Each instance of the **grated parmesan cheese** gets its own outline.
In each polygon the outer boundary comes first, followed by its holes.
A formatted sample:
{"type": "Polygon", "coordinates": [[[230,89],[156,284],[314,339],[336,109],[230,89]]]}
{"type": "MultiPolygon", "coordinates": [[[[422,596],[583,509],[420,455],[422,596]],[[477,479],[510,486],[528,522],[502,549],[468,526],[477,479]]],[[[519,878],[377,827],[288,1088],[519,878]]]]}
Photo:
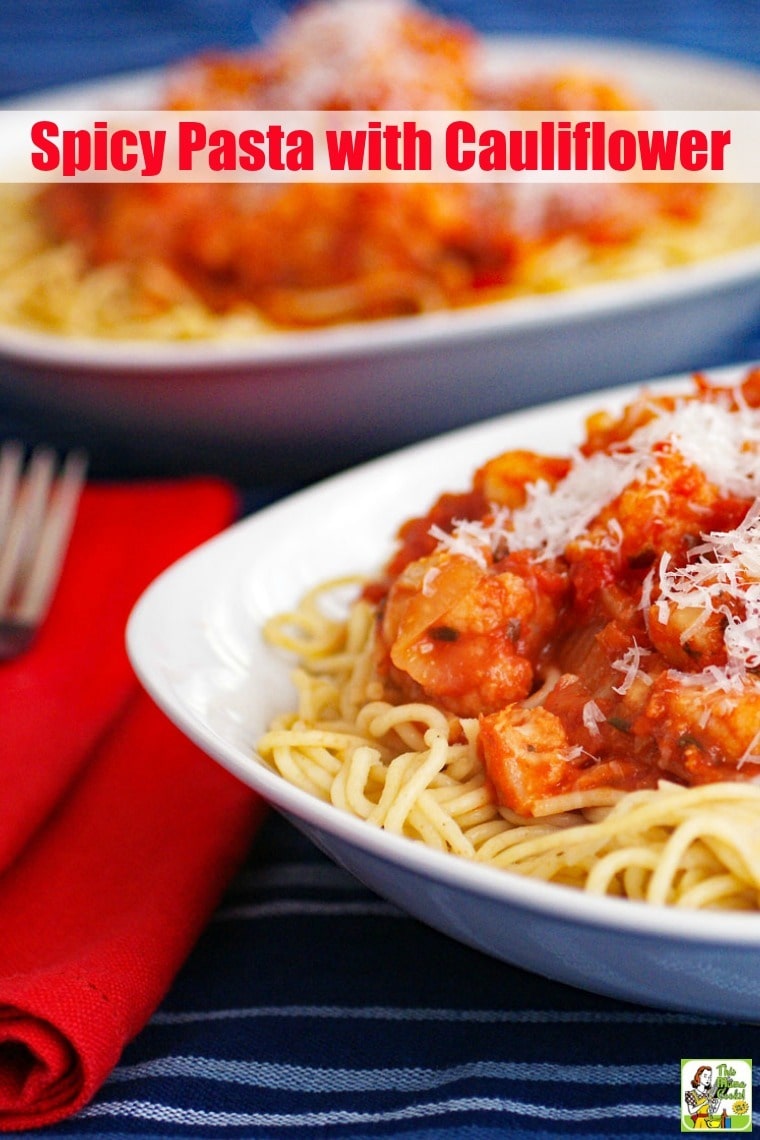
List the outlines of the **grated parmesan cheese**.
{"type": "Polygon", "coordinates": [[[452,534],[435,525],[430,528],[429,534],[438,540],[438,549],[453,554],[459,554],[472,560],[484,571],[488,565],[487,554],[494,555],[499,547],[511,539],[511,535],[507,529],[509,514],[505,507],[494,510],[493,521],[489,524],[481,520],[454,520],[452,534]]]}
{"type": "Polygon", "coordinates": [[[737,761],[736,765],[737,769],[741,769],[747,762],[760,763],[760,728],[737,761]]]}
{"type": "MultiPolygon", "coordinates": [[[[587,457],[576,451],[569,474],[554,487],[541,480],[528,486],[526,502],[507,518],[503,509],[494,511],[493,524],[457,523],[454,536],[445,536],[438,530],[434,535],[450,549],[472,557],[482,565],[483,551],[507,544],[510,550],[531,550],[544,559],[561,556],[571,542],[581,537],[601,511],[636,481],[648,481],[647,493],[665,495],[665,489],[657,486],[656,454],[666,442],[688,462],[699,467],[722,494],[751,498],[760,496],[760,410],[743,406],[735,411],[718,403],[683,400],[671,411],[661,412],[609,453],[596,452],[587,457]]],[[[608,526],[611,541],[621,534],[613,521],[608,526]]]]}
{"type": "MultiPolygon", "coordinates": [[[[654,417],[609,452],[596,452],[587,457],[576,451],[569,474],[554,487],[542,480],[527,486],[525,504],[513,511],[494,507],[492,521],[455,521],[452,535],[433,527],[440,548],[469,557],[485,569],[496,551],[530,550],[538,560],[562,556],[571,542],[583,537],[600,512],[632,484],[640,482],[645,493],[666,495],[666,488],[658,486],[657,455],[665,445],[701,470],[720,495],[754,500],[741,525],[730,531],[704,534],[683,566],[675,566],[669,553],[664,553],[643,582],[641,606],[646,614],[654,601],[659,621],[666,625],[671,606],[695,608],[699,616],[681,636],[684,642],[717,613],[725,617],[726,666],[708,665],[701,672],[678,674],[685,684],[706,686],[728,692],[742,686],[750,674],[760,671],[760,409],[750,408],[733,392],[738,408],[719,401],[682,400],[669,412],[653,406],[654,417]]],[[[635,644],[613,665],[626,674],[615,691],[624,696],[638,677],[651,685],[651,678],[641,670],[641,657],[649,651],[635,644]]],[[[618,548],[623,535],[618,520],[611,519],[599,541],[604,548],[618,548]]],[[[589,727],[595,710],[589,709],[589,727]]]]}
{"type": "Polygon", "coordinates": [[[618,686],[613,686],[613,691],[624,696],[638,679],[649,685],[652,685],[652,678],[641,669],[641,661],[643,657],[649,655],[651,651],[638,645],[634,637],[633,642],[621,657],[612,662],[612,669],[624,672],[625,676],[618,686]]]}
{"type": "Polygon", "coordinates": [[[748,674],[760,670],[760,498],[756,498],[739,527],[732,530],[703,535],[703,542],[692,550],[684,566],[671,566],[669,555],[662,555],[657,570],[659,596],[656,602],[659,620],[666,622],[670,606],[699,609],[700,615],[682,637],[689,637],[708,620],[710,615],[719,614],[725,619],[724,642],[727,660],[725,667],[709,666],[700,673],[687,675],[690,684],[707,683],[728,690],[742,683],[748,674]]]}
{"type": "Polygon", "coordinates": [[[584,704],[582,712],[582,721],[585,728],[591,733],[597,736],[601,734],[598,725],[607,719],[595,700],[591,699],[584,704]]]}
{"type": "Polygon", "coordinates": [[[425,596],[431,596],[433,593],[433,583],[440,573],[440,568],[436,566],[432,566],[427,569],[423,578],[422,587],[422,594],[425,596]]]}
{"type": "MultiPolygon", "coordinates": [[[[745,406],[735,411],[721,405],[696,401],[681,401],[673,411],[660,414],[634,432],[623,445],[609,453],[594,453],[588,458],[576,455],[569,475],[553,489],[544,483],[529,487],[527,504],[514,513],[510,545],[543,551],[545,558],[562,554],[570,542],[581,536],[601,510],[633,483],[653,474],[656,449],[666,442],[688,462],[700,468],[721,494],[752,498],[760,495],[760,411],[745,406]]],[[[667,493],[655,483],[647,492],[662,495],[667,493]]]]}
{"type": "Polygon", "coordinates": [[[461,102],[455,70],[442,67],[409,33],[409,23],[431,18],[409,0],[320,0],[290,14],[270,40],[267,50],[273,62],[267,97],[269,105],[280,109],[319,109],[335,106],[366,110],[374,108],[432,110],[461,102]]]}

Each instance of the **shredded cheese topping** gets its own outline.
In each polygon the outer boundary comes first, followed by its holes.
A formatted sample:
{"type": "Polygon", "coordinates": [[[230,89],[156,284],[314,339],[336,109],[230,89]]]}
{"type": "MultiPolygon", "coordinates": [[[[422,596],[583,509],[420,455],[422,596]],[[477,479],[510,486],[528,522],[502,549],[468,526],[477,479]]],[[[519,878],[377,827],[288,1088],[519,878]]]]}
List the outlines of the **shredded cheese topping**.
{"type": "Polygon", "coordinates": [[[596,736],[600,735],[599,724],[605,722],[607,718],[597,703],[592,699],[584,703],[582,714],[582,721],[584,726],[592,735],[596,736]]]}
{"type": "Polygon", "coordinates": [[[335,105],[363,109],[377,107],[402,109],[408,107],[436,110],[449,104],[449,97],[456,92],[456,78],[449,76],[447,68],[434,69],[424,45],[418,47],[408,33],[408,24],[421,20],[421,10],[408,0],[323,0],[295,10],[271,38],[268,50],[276,66],[268,97],[270,106],[319,109],[335,105]]]}
{"type": "MultiPolygon", "coordinates": [[[[718,403],[683,401],[672,411],[660,414],[634,432],[625,443],[609,453],[597,452],[588,457],[576,453],[570,473],[554,489],[543,481],[529,486],[527,503],[514,512],[509,540],[512,549],[532,549],[549,558],[561,555],[569,543],[582,535],[600,512],[629,486],[649,475],[656,464],[656,449],[668,445],[688,462],[700,468],[721,494],[753,498],[760,495],[760,411],[745,406],[732,410],[718,403]]],[[[666,494],[665,489],[654,486],[653,494],[666,494]]]]}
{"type": "Polygon", "coordinates": [[[488,524],[481,520],[455,520],[454,529],[450,534],[437,525],[431,527],[429,533],[438,540],[438,549],[453,554],[459,554],[472,560],[483,570],[487,569],[488,563],[487,554],[493,557],[498,549],[507,541],[512,546],[512,533],[507,529],[509,522],[509,512],[501,507],[494,511],[492,523],[488,524]]]}
{"type": "Polygon", "coordinates": [[[640,680],[649,685],[653,684],[652,679],[641,667],[642,657],[649,655],[650,651],[638,645],[635,639],[623,655],[612,663],[612,668],[621,671],[625,674],[620,684],[613,687],[614,691],[621,695],[625,695],[636,681],[640,680]]]}
{"type": "Polygon", "coordinates": [[[682,635],[682,641],[692,636],[714,615],[718,614],[725,623],[723,638],[727,659],[725,667],[709,666],[700,673],[689,676],[690,684],[709,683],[725,689],[734,688],[760,669],[760,498],[756,498],[739,527],[732,530],[703,535],[703,543],[693,549],[685,565],[672,567],[669,555],[662,556],[656,569],[659,591],[656,607],[659,621],[666,621],[670,606],[695,609],[699,614],[682,635]]]}
{"type": "MultiPolygon", "coordinates": [[[[513,511],[494,506],[490,522],[456,521],[451,535],[434,526],[431,531],[443,550],[470,557],[484,570],[497,552],[531,550],[537,560],[561,557],[572,542],[584,536],[600,512],[637,481],[654,494],[667,496],[667,488],[658,486],[658,457],[669,450],[700,470],[722,498],[734,496],[754,501],[741,524],[731,531],[706,533],[682,566],[675,566],[670,555],[664,552],[644,582],[641,604],[646,613],[654,597],[659,621],[666,624],[671,607],[695,609],[699,614],[681,636],[685,642],[717,613],[725,624],[726,665],[708,665],[701,672],[681,675],[689,684],[729,690],[746,683],[749,676],[760,671],[760,410],[749,407],[733,392],[738,408],[721,401],[682,400],[669,412],[652,406],[653,418],[608,452],[596,452],[587,457],[576,451],[569,474],[554,487],[542,480],[528,486],[525,504],[513,511]]],[[[638,677],[651,681],[641,669],[641,656],[648,651],[634,644],[615,665],[625,673],[617,692],[624,694],[638,677]]],[[[621,531],[616,519],[609,520],[598,541],[608,550],[620,545],[621,531]]],[[[587,728],[593,725],[594,710],[589,710],[587,728]]]]}

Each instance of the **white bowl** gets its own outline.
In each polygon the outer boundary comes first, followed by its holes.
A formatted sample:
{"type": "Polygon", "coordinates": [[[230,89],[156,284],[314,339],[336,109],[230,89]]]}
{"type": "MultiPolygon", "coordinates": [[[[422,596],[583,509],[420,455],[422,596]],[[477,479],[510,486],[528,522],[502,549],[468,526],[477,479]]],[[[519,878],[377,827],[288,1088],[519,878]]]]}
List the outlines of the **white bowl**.
{"type": "MultiPolygon", "coordinates": [[[[207,464],[243,454],[243,475],[252,478],[310,477],[454,427],[560,396],[736,358],[736,347],[760,315],[760,243],[712,260],[637,279],[593,285],[575,291],[501,302],[481,307],[310,331],[278,333],[238,344],[141,344],[64,338],[0,327],[0,387],[24,407],[70,417],[81,432],[116,426],[135,450],[154,455],[178,447],[193,461],[202,448],[207,464]]],[[[508,69],[511,74],[535,73],[571,60],[627,83],[653,105],[664,109],[760,109],[760,72],[679,52],[601,41],[514,38],[489,41],[488,66],[508,69]]],[[[12,104],[51,111],[57,107],[148,107],[154,104],[163,76],[151,73],[47,93],[12,104]]]]}
{"type": "Polygon", "coordinates": [[[374,828],[290,785],[255,756],[255,744],[273,714],[294,707],[289,665],[262,642],[262,623],[272,614],[292,606],[305,589],[328,577],[377,569],[390,551],[392,535],[401,519],[426,508],[440,490],[465,488],[475,467],[492,454],[516,446],[561,453],[581,436],[582,417],[601,406],[617,407],[631,392],[620,388],[505,417],[421,444],[324,482],[242,522],[181,560],[150,587],[134,610],[128,626],[128,650],[139,677],[158,703],[190,738],[289,817],[316,844],[375,891],[432,926],[495,957],[567,983],[619,998],[659,1006],[746,1020],[760,1019],[760,915],[741,913],[702,914],[583,894],[559,885],[540,883],[440,852],[374,828]]]}

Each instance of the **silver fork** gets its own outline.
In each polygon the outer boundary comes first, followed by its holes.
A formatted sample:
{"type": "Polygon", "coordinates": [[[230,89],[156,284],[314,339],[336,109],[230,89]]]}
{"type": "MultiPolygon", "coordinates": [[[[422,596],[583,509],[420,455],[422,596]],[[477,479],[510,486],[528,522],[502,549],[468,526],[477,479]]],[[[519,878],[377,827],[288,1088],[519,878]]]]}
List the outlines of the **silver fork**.
{"type": "Polygon", "coordinates": [[[82,452],[71,452],[59,467],[56,453],[47,447],[36,448],[26,464],[22,445],[12,440],[0,447],[0,660],[11,659],[27,649],[47,614],[65,557],[86,472],[86,458],[82,452]]]}

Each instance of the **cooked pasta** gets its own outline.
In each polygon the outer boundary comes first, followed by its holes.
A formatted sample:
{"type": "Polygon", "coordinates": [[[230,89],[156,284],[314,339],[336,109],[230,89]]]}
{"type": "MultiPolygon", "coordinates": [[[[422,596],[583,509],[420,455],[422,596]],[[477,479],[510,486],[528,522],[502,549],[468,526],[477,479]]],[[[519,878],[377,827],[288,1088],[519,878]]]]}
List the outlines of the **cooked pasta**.
{"type": "Polygon", "coordinates": [[[713,388],[697,377],[696,391],[686,396],[642,396],[616,419],[603,413],[589,418],[584,446],[570,458],[511,451],[479,467],[469,491],[443,495],[425,517],[404,523],[394,555],[376,580],[356,583],[346,618],[334,616],[334,596],[345,594],[346,581],[316,586],[294,611],[274,616],[264,632],[271,645],[296,656],[297,708],[277,718],[257,745],[260,755],[290,782],[377,827],[477,862],[587,891],[679,907],[757,910],[760,906],[760,569],[760,370],[735,389],[713,388]]]}
{"type": "MultiPolygon", "coordinates": [[[[0,321],[61,334],[170,340],[253,336],[273,329],[314,327],[476,305],[502,299],[578,288],[595,282],[646,275],[715,256],[760,240],[755,205],[741,187],[696,185],[261,184],[193,183],[143,185],[71,183],[5,191],[0,207],[0,321]]],[[[193,60],[170,77],[163,104],[172,110],[424,110],[428,109],[623,110],[636,107],[636,99],[617,85],[577,68],[525,79],[485,77],[476,37],[468,30],[402,0],[320,0],[292,14],[263,48],[193,60]]]]}
{"type": "Polygon", "coordinates": [[[33,189],[0,183],[0,324],[70,336],[100,337],[112,340],[172,341],[214,339],[242,339],[263,333],[271,326],[253,306],[245,306],[226,314],[214,313],[182,278],[163,262],[153,261],[143,262],[137,279],[133,268],[120,262],[91,266],[76,241],[52,242],[37,213],[33,189]]]}

